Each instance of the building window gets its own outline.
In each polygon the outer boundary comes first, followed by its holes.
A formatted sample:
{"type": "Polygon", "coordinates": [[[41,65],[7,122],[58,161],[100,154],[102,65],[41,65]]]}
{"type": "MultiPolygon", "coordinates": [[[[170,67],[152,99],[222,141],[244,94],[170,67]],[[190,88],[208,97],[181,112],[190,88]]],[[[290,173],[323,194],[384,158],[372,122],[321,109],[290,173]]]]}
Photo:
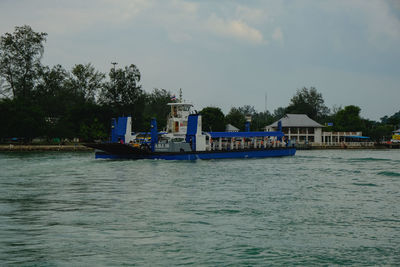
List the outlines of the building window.
{"type": "Polygon", "coordinates": [[[314,128],[308,128],[308,134],[314,134],[314,128]]]}

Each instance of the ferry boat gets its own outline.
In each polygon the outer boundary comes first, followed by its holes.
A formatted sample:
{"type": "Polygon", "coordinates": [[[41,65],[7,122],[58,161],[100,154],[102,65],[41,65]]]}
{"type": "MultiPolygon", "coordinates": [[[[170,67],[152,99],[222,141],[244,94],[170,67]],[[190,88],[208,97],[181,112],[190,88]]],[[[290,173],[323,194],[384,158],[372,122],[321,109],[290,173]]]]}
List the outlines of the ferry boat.
{"type": "Polygon", "coordinates": [[[172,102],[167,104],[171,107],[171,111],[168,117],[166,131],[162,132],[158,132],[156,119],[151,119],[151,133],[131,133],[132,125],[131,117],[120,117],[117,119],[112,119],[111,132],[111,141],[106,143],[100,143],[86,144],[86,146],[96,149],[95,154],[95,158],[110,159],[152,159],[175,160],[217,159],[230,158],[251,158],[274,157],[291,156],[295,155],[296,149],[291,144],[284,141],[285,137],[281,130],[272,132],[250,132],[250,122],[247,123],[245,132],[206,132],[202,131],[202,120],[201,115],[191,112],[193,105],[182,101],[182,96],[177,102],[172,102]]]}

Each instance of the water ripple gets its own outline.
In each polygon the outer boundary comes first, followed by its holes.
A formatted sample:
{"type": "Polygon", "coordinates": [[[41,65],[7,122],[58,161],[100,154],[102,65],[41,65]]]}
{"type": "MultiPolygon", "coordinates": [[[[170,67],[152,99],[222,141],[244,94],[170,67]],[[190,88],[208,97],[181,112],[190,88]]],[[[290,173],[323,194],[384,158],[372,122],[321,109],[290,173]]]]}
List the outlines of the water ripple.
{"type": "Polygon", "coordinates": [[[400,260],[400,191],[400,174],[396,168],[400,160],[400,152],[388,150],[382,151],[323,150],[319,151],[298,151],[296,157],[240,160],[209,160],[190,162],[141,160],[137,161],[94,160],[92,153],[0,153],[0,265],[43,266],[71,265],[98,266],[142,265],[149,266],[204,265],[208,266],[323,265],[396,265],[400,260]]]}

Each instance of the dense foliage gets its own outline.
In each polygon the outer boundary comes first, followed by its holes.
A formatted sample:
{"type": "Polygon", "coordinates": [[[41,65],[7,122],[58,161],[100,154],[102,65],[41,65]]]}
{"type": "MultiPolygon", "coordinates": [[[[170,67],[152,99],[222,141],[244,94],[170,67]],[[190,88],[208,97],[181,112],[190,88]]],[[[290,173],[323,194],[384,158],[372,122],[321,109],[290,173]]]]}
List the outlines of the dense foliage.
{"type": "MultiPolygon", "coordinates": [[[[99,72],[92,64],[77,64],[69,71],[60,65],[52,66],[44,66],[41,61],[47,34],[34,32],[30,26],[16,27],[14,32],[4,34],[0,39],[0,138],[20,137],[29,141],[36,137],[43,137],[48,140],[77,138],[86,141],[109,138],[110,118],[125,115],[131,115],[133,120],[133,131],[149,131],[149,120],[156,116],[160,130],[165,128],[169,108],[166,104],[171,101],[171,93],[164,89],[154,89],[149,94],[140,86],[141,74],[137,66],[133,64],[120,68],[111,68],[108,74],[99,72]]],[[[340,131],[360,131],[376,140],[390,137],[392,130],[400,125],[400,111],[391,116],[382,117],[381,122],[371,121],[360,117],[360,108],[352,105],[341,108],[335,108],[331,111],[325,106],[323,97],[315,87],[298,89],[287,107],[279,107],[273,112],[257,112],[253,106],[232,107],[226,116],[219,107],[207,107],[200,111],[203,118],[203,129],[207,131],[224,131],[228,123],[244,131],[246,116],[252,116],[251,130],[258,131],[289,113],[306,114],[311,118],[323,124],[330,122],[334,124],[323,130],[340,131]]]]}
{"type": "Polygon", "coordinates": [[[321,93],[317,92],[316,88],[312,87],[308,89],[304,87],[301,90],[297,90],[296,94],[293,96],[289,105],[286,109],[286,112],[290,114],[305,114],[309,117],[314,120],[320,120],[324,118],[329,114],[329,110],[324,104],[324,100],[321,93]]]}
{"type": "Polygon", "coordinates": [[[163,89],[154,89],[151,93],[147,93],[141,88],[140,81],[141,75],[139,70],[134,64],[121,68],[112,68],[108,75],[98,71],[90,64],[76,64],[70,72],[59,65],[51,67],[42,65],[41,61],[47,34],[34,32],[29,26],[16,27],[14,33],[6,33],[0,40],[0,92],[2,97],[0,100],[1,124],[0,138],[20,137],[30,140],[35,137],[44,137],[49,140],[53,139],[78,138],[87,141],[108,138],[111,118],[124,115],[132,115],[134,131],[147,130],[150,118],[154,116],[159,119],[160,128],[165,127],[167,110],[166,104],[171,98],[171,93],[163,89]]]}
{"type": "Polygon", "coordinates": [[[206,107],[199,112],[202,116],[202,129],[205,131],[213,131],[218,132],[225,131],[225,116],[221,109],[217,107],[206,107]]]}

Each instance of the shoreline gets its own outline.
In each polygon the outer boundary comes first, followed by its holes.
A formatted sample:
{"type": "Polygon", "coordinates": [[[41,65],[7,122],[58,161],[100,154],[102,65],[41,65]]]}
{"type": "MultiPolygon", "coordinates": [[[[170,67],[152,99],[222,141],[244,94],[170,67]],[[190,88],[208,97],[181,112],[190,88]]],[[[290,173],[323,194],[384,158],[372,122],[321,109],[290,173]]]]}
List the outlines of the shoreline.
{"type": "Polygon", "coordinates": [[[0,145],[0,152],[11,151],[36,151],[40,152],[49,151],[93,151],[94,149],[84,146],[80,144],[66,145],[28,145],[10,144],[6,144],[4,145],[0,145]]]}
{"type": "MultiPolygon", "coordinates": [[[[94,151],[94,149],[85,146],[80,144],[66,145],[30,145],[8,144],[0,145],[0,152],[11,152],[9,151],[22,152],[35,151],[37,152],[56,151],[74,152],[74,151],[78,152],[83,151],[94,151]]],[[[376,145],[374,146],[349,146],[345,147],[337,146],[314,146],[304,147],[300,146],[295,149],[300,150],[331,150],[335,149],[340,150],[366,150],[370,149],[373,150],[377,150],[398,149],[399,146],[394,147],[390,147],[382,145],[376,145]]]]}

